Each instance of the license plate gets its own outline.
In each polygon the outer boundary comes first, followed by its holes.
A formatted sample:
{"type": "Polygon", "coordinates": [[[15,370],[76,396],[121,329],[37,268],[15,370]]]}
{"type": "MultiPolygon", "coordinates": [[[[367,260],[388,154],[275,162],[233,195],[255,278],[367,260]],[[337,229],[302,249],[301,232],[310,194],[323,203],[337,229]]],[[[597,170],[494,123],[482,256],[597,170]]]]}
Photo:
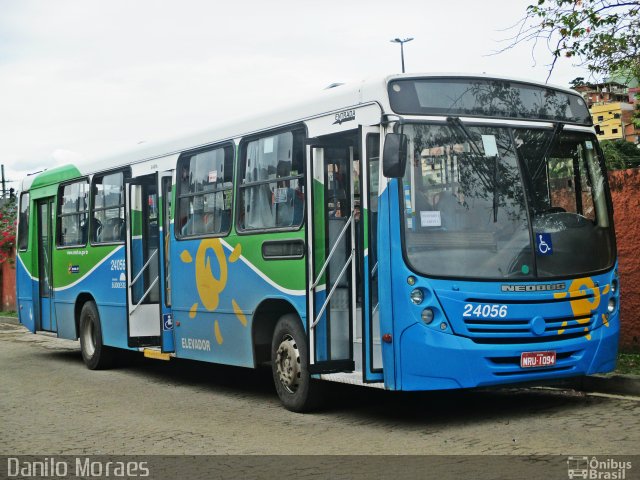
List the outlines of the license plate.
{"type": "Polygon", "coordinates": [[[551,366],[555,365],[556,361],[556,351],[544,351],[540,352],[522,352],[521,357],[520,363],[522,368],[540,367],[551,366]]]}

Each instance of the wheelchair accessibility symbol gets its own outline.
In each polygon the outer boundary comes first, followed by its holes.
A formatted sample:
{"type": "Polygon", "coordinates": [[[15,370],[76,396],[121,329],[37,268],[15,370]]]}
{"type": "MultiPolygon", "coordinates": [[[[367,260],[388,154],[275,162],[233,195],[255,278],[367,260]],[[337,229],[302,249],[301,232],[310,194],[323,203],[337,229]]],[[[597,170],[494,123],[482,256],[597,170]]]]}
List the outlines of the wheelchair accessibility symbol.
{"type": "Polygon", "coordinates": [[[551,234],[547,233],[536,233],[536,249],[538,254],[544,256],[553,254],[553,248],[551,238],[551,234]]]}
{"type": "Polygon", "coordinates": [[[173,323],[172,314],[164,314],[163,317],[163,330],[167,331],[173,329],[173,323]]]}

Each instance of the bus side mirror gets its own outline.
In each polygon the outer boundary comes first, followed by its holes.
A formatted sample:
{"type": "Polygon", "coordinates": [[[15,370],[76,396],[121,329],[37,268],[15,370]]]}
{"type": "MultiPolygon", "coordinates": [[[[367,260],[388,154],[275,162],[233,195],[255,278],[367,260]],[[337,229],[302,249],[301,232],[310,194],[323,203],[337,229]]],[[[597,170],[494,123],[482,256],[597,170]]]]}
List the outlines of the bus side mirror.
{"type": "Polygon", "coordinates": [[[408,143],[406,135],[397,133],[386,133],[383,154],[383,175],[388,178],[400,178],[404,176],[407,159],[407,145],[408,143]]]}

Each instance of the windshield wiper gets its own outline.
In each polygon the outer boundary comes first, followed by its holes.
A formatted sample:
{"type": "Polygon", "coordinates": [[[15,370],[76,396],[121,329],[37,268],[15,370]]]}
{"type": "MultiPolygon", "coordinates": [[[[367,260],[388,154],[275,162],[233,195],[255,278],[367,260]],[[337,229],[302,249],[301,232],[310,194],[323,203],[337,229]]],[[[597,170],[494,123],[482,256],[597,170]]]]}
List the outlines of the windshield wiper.
{"type": "Polygon", "coordinates": [[[462,132],[469,142],[471,149],[475,151],[473,153],[480,157],[484,156],[477,146],[471,134],[467,128],[461,120],[457,117],[447,117],[447,122],[456,127],[462,132]]]}
{"type": "MultiPolygon", "coordinates": [[[[477,146],[471,134],[459,117],[447,117],[447,122],[455,127],[462,132],[467,139],[474,154],[479,158],[487,158],[485,154],[483,154],[477,146]]],[[[494,163],[492,184],[493,204],[493,215],[494,223],[496,223],[499,204],[497,189],[498,175],[498,155],[493,156],[494,163]]]]}
{"type": "Polygon", "coordinates": [[[550,154],[564,128],[565,124],[561,122],[557,122],[555,126],[552,136],[547,145],[536,170],[532,178],[535,181],[540,173],[541,173],[541,169],[545,167],[548,163],[547,158],[550,154]]]}

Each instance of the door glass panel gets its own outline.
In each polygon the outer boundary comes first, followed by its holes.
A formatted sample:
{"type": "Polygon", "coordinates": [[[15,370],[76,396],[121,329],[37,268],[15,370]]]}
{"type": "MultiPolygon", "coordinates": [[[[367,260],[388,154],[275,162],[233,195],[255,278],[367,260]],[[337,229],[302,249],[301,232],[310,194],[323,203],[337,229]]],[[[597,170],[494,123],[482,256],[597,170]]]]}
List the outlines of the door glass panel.
{"type": "Polygon", "coordinates": [[[158,223],[157,194],[155,185],[131,185],[131,245],[132,275],[131,296],[133,305],[159,302],[158,261],[159,234],[158,223]]]}
{"type": "Polygon", "coordinates": [[[50,251],[51,247],[50,240],[51,236],[50,231],[51,226],[50,221],[50,212],[51,210],[49,202],[39,204],[39,217],[40,221],[39,242],[39,266],[40,288],[40,293],[42,297],[49,297],[51,286],[51,270],[50,251]]]}
{"type": "Polygon", "coordinates": [[[381,356],[379,310],[378,289],[378,265],[377,244],[378,212],[379,166],[379,144],[380,140],[378,134],[369,134],[367,137],[367,164],[369,168],[368,205],[368,228],[369,236],[368,240],[369,292],[370,299],[369,310],[371,313],[370,324],[370,328],[372,339],[372,360],[371,364],[374,369],[382,368],[381,356]]]}
{"type": "Polygon", "coordinates": [[[350,172],[349,151],[344,148],[326,148],[325,153],[325,199],[327,252],[331,252],[336,247],[327,270],[327,293],[336,287],[330,300],[328,310],[328,333],[329,343],[328,360],[342,360],[350,358],[351,300],[351,270],[353,263],[344,270],[351,253],[351,237],[349,228],[340,239],[351,213],[350,172]]]}

